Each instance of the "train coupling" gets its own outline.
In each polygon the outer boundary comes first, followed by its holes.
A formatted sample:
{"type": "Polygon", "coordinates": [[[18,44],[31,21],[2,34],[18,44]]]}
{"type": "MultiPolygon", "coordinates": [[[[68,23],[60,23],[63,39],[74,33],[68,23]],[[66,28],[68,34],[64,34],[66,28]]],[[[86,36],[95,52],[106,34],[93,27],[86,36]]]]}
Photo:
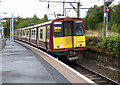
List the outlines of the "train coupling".
{"type": "Polygon", "coordinates": [[[72,61],[77,61],[78,59],[78,57],[69,57],[68,60],[74,62],[72,61]]]}

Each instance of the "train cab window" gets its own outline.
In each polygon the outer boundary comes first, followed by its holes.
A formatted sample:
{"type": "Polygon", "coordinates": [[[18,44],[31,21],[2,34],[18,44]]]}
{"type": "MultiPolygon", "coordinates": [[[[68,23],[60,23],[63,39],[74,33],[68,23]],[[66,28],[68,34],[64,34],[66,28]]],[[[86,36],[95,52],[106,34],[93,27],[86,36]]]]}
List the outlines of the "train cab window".
{"type": "Polygon", "coordinates": [[[75,33],[74,31],[75,34],[73,35],[83,35],[84,33],[84,21],[75,21],[75,33]]]}
{"type": "Polygon", "coordinates": [[[40,29],[40,39],[42,39],[43,35],[43,29],[40,29]]]}
{"type": "Polygon", "coordinates": [[[63,29],[62,22],[54,22],[53,25],[54,37],[62,37],[63,35],[63,29]]]}

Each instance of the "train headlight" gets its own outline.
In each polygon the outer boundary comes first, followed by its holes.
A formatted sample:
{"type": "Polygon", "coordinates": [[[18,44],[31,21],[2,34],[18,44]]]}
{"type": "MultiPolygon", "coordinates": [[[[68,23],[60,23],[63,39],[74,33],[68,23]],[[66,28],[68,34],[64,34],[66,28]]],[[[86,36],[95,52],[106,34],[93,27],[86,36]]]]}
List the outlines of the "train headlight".
{"type": "Polygon", "coordinates": [[[80,44],[77,44],[77,48],[79,45],[80,44]]]}
{"type": "Polygon", "coordinates": [[[85,44],[82,45],[85,46],[85,44]]]}

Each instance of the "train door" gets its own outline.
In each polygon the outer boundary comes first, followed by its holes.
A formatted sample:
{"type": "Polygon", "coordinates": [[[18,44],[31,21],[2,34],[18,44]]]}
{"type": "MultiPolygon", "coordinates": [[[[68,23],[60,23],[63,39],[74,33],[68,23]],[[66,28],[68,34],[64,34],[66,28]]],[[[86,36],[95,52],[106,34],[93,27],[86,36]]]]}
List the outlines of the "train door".
{"type": "Polygon", "coordinates": [[[45,48],[48,49],[47,44],[47,34],[48,36],[47,31],[47,25],[45,28],[45,34],[46,32],[45,37],[45,48]]]}
{"type": "Polygon", "coordinates": [[[50,25],[49,25],[47,26],[46,27],[46,49],[49,49],[49,39],[50,35],[49,37],[50,33],[50,25]]]}
{"type": "Polygon", "coordinates": [[[64,38],[66,39],[64,39],[66,43],[66,48],[73,48],[73,35],[72,37],[73,33],[73,21],[65,21],[63,22],[64,28],[64,38]]]}
{"type": "Polygon", "coordinates": [[[38,38],[39,34],[38,31],[39,33],[38,28],[36,28],[36,42],[38,47],[39,45],[39,36],[38,38]]]}

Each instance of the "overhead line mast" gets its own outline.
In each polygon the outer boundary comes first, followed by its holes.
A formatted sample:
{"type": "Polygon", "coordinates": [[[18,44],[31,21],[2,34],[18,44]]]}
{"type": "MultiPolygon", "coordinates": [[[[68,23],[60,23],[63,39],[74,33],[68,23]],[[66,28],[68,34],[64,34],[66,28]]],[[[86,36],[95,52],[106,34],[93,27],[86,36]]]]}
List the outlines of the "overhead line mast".
{"type": "Polygon", "coordinates": [[[78,2],[74,2],[62,1],[55,1],[43,0],[38,0],[41,2],[50,2],[61,3],[80,3],[78,2]]]}
{"type": "Polygon", "coordinates": [[[61,1],[56,1],[44,0],[38,0],[41,2],[48,2],[48,8],[49,6],[49,2],[59,3],[63,3],[63,14],[58,14],[56,15],[61,15],[62,16],[66,15],[65,12],[65,3],[70,3],[70,4],[77,13],[77,17],[80,17],[80,8],[81,4],[80,6],[80,0],[76,2],[74,1],[75,2],[63,1],[65,0],[61,1]],[[72,4],[73,3],[77,3],[77,11],[76,9],[72,4]]]}

